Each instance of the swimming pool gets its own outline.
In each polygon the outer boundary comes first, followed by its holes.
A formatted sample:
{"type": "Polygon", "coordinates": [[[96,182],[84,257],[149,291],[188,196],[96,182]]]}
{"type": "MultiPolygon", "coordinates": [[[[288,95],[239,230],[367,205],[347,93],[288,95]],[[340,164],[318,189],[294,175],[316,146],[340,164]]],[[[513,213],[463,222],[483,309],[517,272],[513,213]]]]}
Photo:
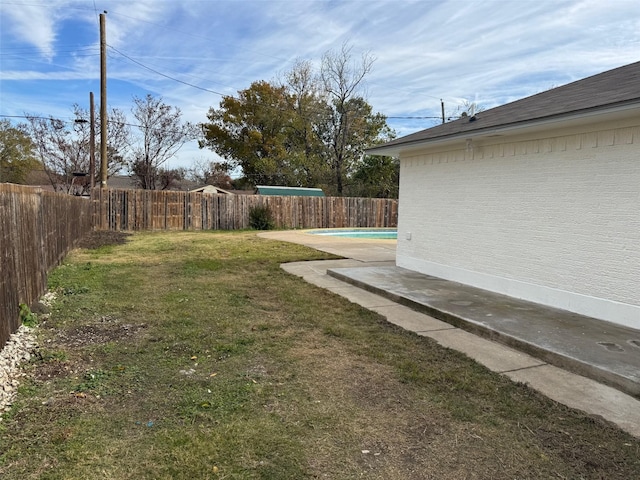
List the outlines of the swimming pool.
{"type": "Polygon", "coordinates": [[[384,239],[397,240],[397,228],[354,228],[352,229],[333,229],[313,230],[306,232],[314,235],[333,236],[347,238],[376,239],[384,239]]]}

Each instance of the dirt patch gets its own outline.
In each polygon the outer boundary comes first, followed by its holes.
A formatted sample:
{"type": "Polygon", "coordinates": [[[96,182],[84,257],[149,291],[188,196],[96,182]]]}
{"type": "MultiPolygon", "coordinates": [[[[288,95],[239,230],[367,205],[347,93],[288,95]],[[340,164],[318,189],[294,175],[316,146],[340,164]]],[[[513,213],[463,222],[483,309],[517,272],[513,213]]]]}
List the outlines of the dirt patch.
{"type": "Polygon", "coordinates": [[[70,347],[77,347],[100,344],[112,341],[121,341],[128,337],[132,337],[142,330],[148,327],[146,324],[124,324],[107,321],[105,323],[82,325],[66,330],[58,330],[56,337],[56,343],[70,347]]]}
{"type": "Polygon", "coordinates": [[[127,239],[133,234],[119,231],[92,231],[81,239],[78,245],[79,248],[96,249],[104,246],[115,245],[120,245],[126,243],[127,239]]]}
{"type": "Polygon", "coordinates": [[[55,327],[46,323],[42,325],[51,331],[50,339],[46,342],[46,348],[36,350],[33,355],[36,367],[33,373],[34,379],[38,381],[46,381],[53,378],[77,374],[84,369],[77,361],[70,361],[62,352],[68,350],[78,351],[83,347],[103,344],[110,342],[121,342],[138,337],[140,332],[147,329],[147,324],[142,323],[138,324],[122,323],[114,317],[108,316],[103,316],[97,322],[66,328],[55,327]]]}
{"type": "Polygon", "coordinates": [[[69,375],[74,372],[70,363],[65,361],[53,360],[41,360],[41,363],[39,363],[33,373],[34,380],[39,381],[46,381],[55,378],[69,375]]]}

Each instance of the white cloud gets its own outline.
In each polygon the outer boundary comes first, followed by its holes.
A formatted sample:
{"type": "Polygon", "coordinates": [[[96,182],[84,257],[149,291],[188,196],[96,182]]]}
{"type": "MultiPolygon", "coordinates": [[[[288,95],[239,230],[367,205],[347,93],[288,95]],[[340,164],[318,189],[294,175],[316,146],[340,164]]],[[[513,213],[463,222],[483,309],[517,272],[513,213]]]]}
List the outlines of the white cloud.
{"type": "MultiPolygon", "coordinates": [[[[1,18],[0,54],[7,45],[34,45],[42,52],[56,52],[42,63],[43,58],[2,56],[0,100],[2,110],[18,96],[44,113],[63,110],[55,102],[83,101],[91,88],[98,92],[99,65],[97,58],[63,53],[62,45],[93,45],[97,51],[98,27],[96,14],[107,9],[107,43],[135,60],[172,78],[231,96],[257,80],[271,80],[291,67],[298,57],[319,64],[322,54],[349,41],[356,56],[368,51],[377,58],[365,85],[368,98],[375,110],[391,116],[440,116],[440,98],[451,112],[465,98],[488,108],[612,68],[640,60],[640,3],[635,0],[491,0],[481,1],[370,0],[312,1],[288,0],[219,0],[213,1],[99,0],[95,2],[51,0],[48,7],[25,0],[23,8],[0,4],[3,16],[11,14],[11,22],[1,18]]],[[[182,109],[186,120],[204,122],[209,108],[218,105],[221,96],[193,88],[150,71],[108,49],[109,104],[129,112],[132,95],[156,94],[182,109]]],[[[431,120],[389,122],[402,134],[432,125],[431,120]]],[[[181,159],[208,152],[195,149],[180,152],[181,159]]]]}
{"type": "Polygon", "coordinates": [[[45,10],[34,5],[6,5],[0,5],[1,16],[5,18],[3,24],[7,25],[9,30],[13,36],[23,44],[31,45],[37,48],[43,57],[49,59],[53,57],[54,48],[54,43],[56,39],[55,26],[56,18],[49,16],[45,10]]]}

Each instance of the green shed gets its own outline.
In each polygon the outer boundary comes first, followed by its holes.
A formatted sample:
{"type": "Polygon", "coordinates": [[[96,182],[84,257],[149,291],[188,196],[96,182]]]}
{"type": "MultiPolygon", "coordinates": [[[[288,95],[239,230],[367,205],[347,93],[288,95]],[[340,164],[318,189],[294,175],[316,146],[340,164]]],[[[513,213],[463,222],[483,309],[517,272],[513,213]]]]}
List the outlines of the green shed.
{"type": "Polygon", "coordinates": [[[290,187],[282,186],[268,186],[256,185],[257,193],[261,195],[280,196],[317,196],[321,197],[325,196],[323,191],[319,188],[290,187]]]}

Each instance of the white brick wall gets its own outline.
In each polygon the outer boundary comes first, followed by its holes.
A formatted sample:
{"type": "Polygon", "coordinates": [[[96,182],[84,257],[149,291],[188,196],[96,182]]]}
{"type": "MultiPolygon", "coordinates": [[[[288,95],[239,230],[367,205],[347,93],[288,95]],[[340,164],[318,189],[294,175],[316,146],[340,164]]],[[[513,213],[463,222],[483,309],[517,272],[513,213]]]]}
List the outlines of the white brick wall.
{"type": "Polygon", "coordinates": [[[398,251],[397,262],[399,266],[592,316],[640,329],[640,122],[617,127],[592,126],[590,132],[565,134],[555,130],[553,135],[515,139],[509,143],[471,142],[470,146],[462,142],[456,150],[432,150],[401,157],[398,251]]]}

